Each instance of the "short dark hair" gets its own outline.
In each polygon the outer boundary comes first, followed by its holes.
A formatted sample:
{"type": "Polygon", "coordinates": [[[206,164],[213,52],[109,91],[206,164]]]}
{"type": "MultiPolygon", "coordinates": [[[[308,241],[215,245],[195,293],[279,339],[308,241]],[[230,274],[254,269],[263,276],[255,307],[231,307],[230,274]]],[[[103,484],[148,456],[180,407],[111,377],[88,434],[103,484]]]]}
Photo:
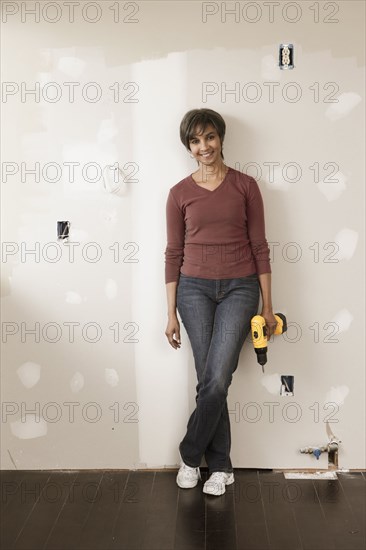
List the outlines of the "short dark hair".
{"type": "MultiPolygon", "coordinates": [[[[206,108],[202,108],[198,109],[192,109],[185,114],[180,125],[180,137],[181,141],[188,151],[190,150],[190,141],[194,136],[196,129],[200,129],[199,134],[203,133],[207,126],[207,125],[211,124],[215,127],[220,139],[222,148],[223,150],[223,141],[225,136],[226,126],[224,119],[220,114],[213,110],[206,108]]],[[[223,151],[220,156],[224,159],[223,151]]]]}

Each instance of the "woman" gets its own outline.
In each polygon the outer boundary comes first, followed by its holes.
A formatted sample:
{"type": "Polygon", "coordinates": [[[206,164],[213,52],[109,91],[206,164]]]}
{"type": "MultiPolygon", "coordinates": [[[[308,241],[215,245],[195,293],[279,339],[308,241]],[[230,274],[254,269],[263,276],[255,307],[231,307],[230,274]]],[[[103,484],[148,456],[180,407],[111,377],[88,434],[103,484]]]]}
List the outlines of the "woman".
{"type": "Polygon", "coordinates": [[[235,482],[230,458],[231,436],[227,399],[228,389],[237,366],[241,349],[250,329],[251,318],[257,313],[261,291],[263,308],[260,314],[265,318],[268,337],[274,332],[276,325],[271,299],[271,270],[269,260],[269,249],[265,234],[264,211],[262,198],[257,182],[251,177],[224,164],[223,145],[226,125],[220,114],[210,109],[202,108],[188,111],[180,122],[180,139],[198,164],[198,170],[170,188],[166,206],[167,226],[167,245],[165,253],[165,277],[168,307],[168,323],[165,333],[173,349],[180,349],[180,326],[176,312],[177,308],[190,341],[194,357],[197,377],[196,394],[196,407],[189,419],[186,433],[179,445],[181,464],[177,477],[177,485],[182,488],[194,488],[201,478],[199,467],[204,455],[210,475],[202,490],[207,494],[220,495],[225,492],[225,486],[235,482]]]}

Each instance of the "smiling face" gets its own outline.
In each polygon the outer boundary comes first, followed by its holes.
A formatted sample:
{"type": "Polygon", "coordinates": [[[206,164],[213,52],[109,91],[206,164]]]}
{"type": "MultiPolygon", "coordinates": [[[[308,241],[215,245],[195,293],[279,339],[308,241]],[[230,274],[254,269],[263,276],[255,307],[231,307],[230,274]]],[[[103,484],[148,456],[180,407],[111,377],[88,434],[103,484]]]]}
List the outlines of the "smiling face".
{"type": "Polygon", "coordinates": [[[217,131],[213,125],[208,124],[202,133],[202,128],[196,128],[194,135],[190,140],[190,149],[197,161],[206,165],[219,162],[222,160],[221,153],[221,145],[220,138],[217,131]]]}

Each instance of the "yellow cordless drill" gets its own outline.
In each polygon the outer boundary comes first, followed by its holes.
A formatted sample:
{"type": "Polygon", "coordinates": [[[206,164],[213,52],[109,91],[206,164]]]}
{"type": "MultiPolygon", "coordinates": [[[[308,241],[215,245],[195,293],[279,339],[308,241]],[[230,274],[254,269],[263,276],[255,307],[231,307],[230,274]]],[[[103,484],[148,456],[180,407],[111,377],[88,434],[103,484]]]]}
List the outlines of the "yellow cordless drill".
{"type": "MultiPolygon", "coordinates": [[[[258,362],[262,366],[262,370],[264,373],[264,366],[267,361],[267,339],[266,322],[264,318],[260,315],[255,315],[251,320],[251,328],[252,338],[258,362]]],[[[274,334],[276,335],[284,333],[287,329],[287,323],[285,315],[278,313],[274,315],[277,321],[277,325],[274,334]]]]}

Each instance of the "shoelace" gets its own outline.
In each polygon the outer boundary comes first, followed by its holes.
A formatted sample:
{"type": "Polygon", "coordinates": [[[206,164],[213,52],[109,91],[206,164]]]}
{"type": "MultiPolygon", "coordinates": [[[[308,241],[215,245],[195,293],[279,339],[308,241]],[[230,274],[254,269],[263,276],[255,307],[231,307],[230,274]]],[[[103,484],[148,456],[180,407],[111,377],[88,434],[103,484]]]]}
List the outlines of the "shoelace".
{"type": "Polygon", "coordinates": [[[226,479],[227,474],[224,472],[214,472],[210,477],[208,481],[214,483],[224,483],[226,479]]]}
{"type": "Polygon", "coordinates": [[[192,468],[185,464],[183,464],[183,468],[186,474],[189,474],[190,477],[193,478],[198,474],[199,479],[201,479],[200,471],[199,468],[192,468]]]}

